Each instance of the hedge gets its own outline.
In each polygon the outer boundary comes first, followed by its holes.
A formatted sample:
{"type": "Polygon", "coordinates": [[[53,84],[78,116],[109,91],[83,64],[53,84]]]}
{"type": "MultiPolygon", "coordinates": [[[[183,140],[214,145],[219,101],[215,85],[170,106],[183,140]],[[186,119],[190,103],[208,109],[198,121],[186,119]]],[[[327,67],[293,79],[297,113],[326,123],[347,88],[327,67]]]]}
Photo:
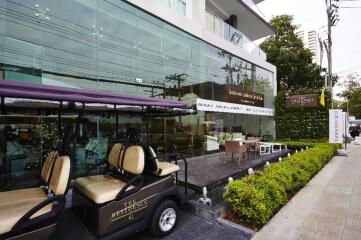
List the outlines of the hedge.
{"type": "MultiPolygon", "coordinates": [[[[275,99],[275,117],[277,138],[288,138],[296,140],[303,139],[323,139],[328,138],[328,123],[329,119],[328,114],[328,110],[331,108],[330,93],[326,91],[325,94],[325,98],[326,106],[310,107],[286,107],[286,93],[284,92],[278,92],[277,96],[275,99]]],[[[289,92],[287,94],[291,95],[298,94],[321,94],[321,90],[298,89],[297,91],[289,92]]]]}
{"type": "Polygon", "coordinates": [[[295,141],[290,140],[292,139],[277,139],[276,143],[277,142],[284,144],[286,146],[290,149],[299,149],[297,150],[304,149],[304,151],[307,147],[310,148],[314,147],[316,144],[320,142],[320,140],[302,140],[302,139],[295,141]]]}
{"type": "Polygon", "coordinates": [[[294,154],[280,162],[272,164],[263,171],[256,171],[255,175],[246,177],[228,184],[227,190],[224,194],[224,198],[232,213],[236,215],[240,222],[256,229],[261,227],[299,190],[334,156],[339,146],[326,143],[319,143],[307,150],[294,154]]]}

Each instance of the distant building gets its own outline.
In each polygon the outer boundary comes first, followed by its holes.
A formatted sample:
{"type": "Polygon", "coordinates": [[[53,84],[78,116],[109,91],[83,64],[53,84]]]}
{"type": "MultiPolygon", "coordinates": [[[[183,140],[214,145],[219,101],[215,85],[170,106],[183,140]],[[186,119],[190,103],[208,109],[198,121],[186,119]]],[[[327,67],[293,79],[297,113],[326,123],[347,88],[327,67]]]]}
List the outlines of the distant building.
{"type": "Polygon", "coordinates": [[[312,58],[313,63],[315,63],[319,64],[320,52],[318,38],[318,34],[317,30],[311,29],[298,28],[295,33],[303,42],[305,47],[309,49],[314,55],[312,58]]]}

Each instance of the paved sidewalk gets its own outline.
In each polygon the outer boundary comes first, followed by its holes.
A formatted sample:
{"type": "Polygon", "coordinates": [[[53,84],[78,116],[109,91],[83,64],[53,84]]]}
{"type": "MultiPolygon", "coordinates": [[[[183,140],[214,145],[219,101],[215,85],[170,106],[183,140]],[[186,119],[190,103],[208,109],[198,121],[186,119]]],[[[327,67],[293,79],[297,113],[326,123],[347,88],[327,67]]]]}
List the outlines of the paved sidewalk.
{"type": "Polygon", "coordinates": [[[353,145],[348,145],[349,157],[334,157],[323,169],[274,216],[271,221],[258,232],[251,240],[357,240],[361,240],[361,146],[353,145]]]}

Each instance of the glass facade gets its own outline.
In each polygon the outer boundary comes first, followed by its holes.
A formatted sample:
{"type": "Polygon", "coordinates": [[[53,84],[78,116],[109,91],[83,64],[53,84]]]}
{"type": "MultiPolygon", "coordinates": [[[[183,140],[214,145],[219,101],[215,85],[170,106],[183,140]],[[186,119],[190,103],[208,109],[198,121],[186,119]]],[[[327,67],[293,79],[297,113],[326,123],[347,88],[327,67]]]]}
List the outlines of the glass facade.
{"type": "MultiPolygon", "coordinates": [[[[26,0],[2,0],[0,4],[0,78],[14,80],[76,88],[87,88],[160,98],[177,99],[194,106],[197,98],[221,101],[225,101],[225,89],[231,85],[245,90],[264,94],[264,107],[274,108],[273,95],[273,73],[206,43],[122,1],[116,0],[26,0]]],[[[207,136],[214,134],[217,126],[219,131],[228,133],[237,132],[246,135],[274,135],[274,117],[238,114],[205,112],[200,111],[195,115],[152,120],[150,127],[150,144],[160,151],[165,146],[173,143],[178,146],[178,150],[189,157],[204,155],[213,151],[206,148],[207,136]]],[[[54,134],[56,127],[56,119],[50,116],[40,116],[35,112],[25,118],[16,113],[0,116],[0,133],[5,136],[0,149],[0,182],[12,174],[16,174],[31,168],[39,168],[47,152],[53,147],[52,143],[57,140],[54,134]],[[22,155],[14,161],[14,165],[9,165],[9,161],[13,156],[22,155]]],[[[73,115],[63,118],[64,128],[68,128],[69,139],[78,138],[77,142],[69,146],[69,153],[75,161],[77,167],[75,174],[81,175],[82,165],[105,158],[103,151],[93,152],[91,146],[95,141],[106,149],[115,142],[115,116],[82,116],[80,130],[75,133],[74,126],[76,119],[73,115]]],[[[130,127],[137,128],[144,138],[145,127],[140,117],[128,116],[119,116],[120,132],[130,127]]]]}

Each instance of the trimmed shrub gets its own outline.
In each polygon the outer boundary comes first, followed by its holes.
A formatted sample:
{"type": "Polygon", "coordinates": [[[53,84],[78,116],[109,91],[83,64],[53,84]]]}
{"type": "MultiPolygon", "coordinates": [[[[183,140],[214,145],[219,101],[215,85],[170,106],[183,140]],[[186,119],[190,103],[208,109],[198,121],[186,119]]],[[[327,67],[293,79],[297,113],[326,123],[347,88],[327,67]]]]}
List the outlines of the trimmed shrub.
{"type": "Polygon", "coordinates": [[[224,194],[224,198],[233,213],[238,217],[241,222],[253,227],[258,228],[264,225],[287,201],[291,197],[300,189],[333,157],[339,146],[326,143],[315,144],[313,148],[298,153],[286,158],[281,162],[268,166],[264,172],[258,172],[253,176],[246,177],[228,184],[227,190],[224,194]]]}
{"type": "Polygon", "coordinates": [[[277,141],[282,143],[288,147],[290,149],[296,149],[300,150],[301,148],[306,149],[306,147],[313,148],[317,142],[315,142],[308,140],[292,141],[288,139],[283,139],[285,140],[277,140],[277,141]]]}
{"type": "Polygon", "coordinates": [[[249,224],[259,226],[266,222],[268,219],[268,217],[272,215],[272,209],[268,208],[267,203],[265,199],[265,192],[260,190],[256,186],[245,181],[239,181],[237,180],[228,185],[226,200],[229,205],[232,206],[232,210],[236,213],[238,218],[249,224]]]}

